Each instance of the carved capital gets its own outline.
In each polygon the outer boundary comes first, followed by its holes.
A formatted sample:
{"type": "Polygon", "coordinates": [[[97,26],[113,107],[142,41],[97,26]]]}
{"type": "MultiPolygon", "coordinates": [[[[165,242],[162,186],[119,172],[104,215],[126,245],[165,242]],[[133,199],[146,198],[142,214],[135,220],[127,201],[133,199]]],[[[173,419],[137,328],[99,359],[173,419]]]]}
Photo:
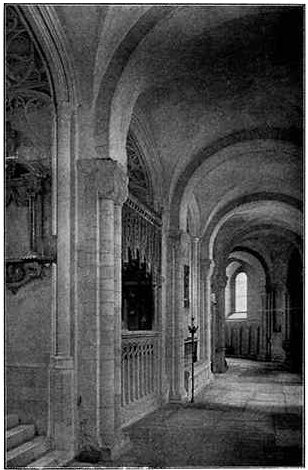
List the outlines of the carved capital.
{"type": "Polygon", "coordinates": [[[126,175],[119,165],[114,161],[110,159],[109,160],[97,159],[83,159],[77,161],[77,165],[79,180],[82,180],[83,184],[94,191],[98,192],[100,197],[104,199],[110,199],[119,204],[123,204],[128,195],[128,180],[126,175]]]}
{"type": "Polygon", "coordinates": [[[200,269],[201,279],[204,280],[210,275],[212,275],[215,265],[214,261],[210,259],[201,259],[200,264],[200,269]]]}
{"type": "Polygon", "coordinates": [[[278,294],[283,294],[287,292],[287,288],[286,283],[282,282],[275,282],[271,284],[271,288],[272,292],[274,292],[278,294]]]}
{"type": "Polygon", "coordinates": [[[225,273],[221,272],[215,273],[212,279],[212,291],[217,293],[218,292],[224,289],[226,286],[228,278],[225,273]]]}
{"type": "Polygon", "coordinates": [[[172,237],[176,245],[177,252],[179,257],[188,260],[190,256],[190,249],[189,251],[191,241],[190,238],[189,234],[183,231],[179,230],[172,237]]]}

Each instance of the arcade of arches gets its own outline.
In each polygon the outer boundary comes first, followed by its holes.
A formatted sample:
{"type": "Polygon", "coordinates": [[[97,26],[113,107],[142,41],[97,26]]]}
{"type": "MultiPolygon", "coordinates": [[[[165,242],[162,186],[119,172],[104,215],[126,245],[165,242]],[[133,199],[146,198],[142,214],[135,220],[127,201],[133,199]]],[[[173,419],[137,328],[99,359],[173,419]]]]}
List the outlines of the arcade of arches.
{"type": "Polygon", "coordinates": [[[191,396],[191,359],[193,355],[195,394],[210,383],[214,375],[225,372],[229,356],[276,362],[292,371],[301,372],[303,357],[303,258],[302,39],[303,8],[299,6],[257,5],[74,5],[14,4],[6,6],[6,158],[6,411],[24,423],[33,423],[46,448],[60,452],[64,461],[90,449],[106,459],[115,458],[128,443],[124,427],[164,404],[185,402],[191,396]],[[198,328],[193,342],[188,329],[192,321],[198,328]]]}

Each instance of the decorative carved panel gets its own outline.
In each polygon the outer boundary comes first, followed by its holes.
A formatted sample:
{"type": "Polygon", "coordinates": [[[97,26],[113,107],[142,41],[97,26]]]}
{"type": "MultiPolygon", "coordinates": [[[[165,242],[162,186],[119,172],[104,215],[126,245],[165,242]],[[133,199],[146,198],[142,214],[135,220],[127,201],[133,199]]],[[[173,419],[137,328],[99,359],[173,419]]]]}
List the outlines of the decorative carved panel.
{"type": "Polygon", "coordinates": [[[50,267],[50,266],[54,259],[48,258],[32,258],[34,259],[28,258],[19,259],[13,260],[6,260],[6,273],[5,279],[7,288],[15,295],[19,289],[19,288],[29,283],[30,281],[44,277],[46,269],[50,267]]]}
{"type": "Polygon", "coordinates": [[[160,272],[161,254],[161,220],[154,212],[150,211],[134,198],[130,196],[123,206],[122,217],[122,224],[123,228],[122,235],[122,246],[123,262],[128,263],[131,257],[133,260],[138,258],[141,262],[145,262],[150,270],[160,272]]]}
{"type": "MultiPolygon", "coordinates": [[[[28,240],[29,251],[19,258],[6,258],[6,286],[15,294],[19,288],[32,280],[43,276],[46,268],[56,259],[54,245],[51,240],[43,240],[43,234],[42,219],[38,217],[39,209],[43,207],[44,202],[44,198],[50,191],[50,175],[38,162],[24,163],[14,160],[8,160],[6,170],[6,186],[5,190],[6,200],[6,206],[24,206],[25,210],[28,214],[28,225],[24,227],[25,232],[28,233],[28,240]],[[41,247],[40,254],[36,253],[39,245],[41,247]],[[44,244],[48,243],[48,249],[46,252],[44,244]]],[[[6,241],[10,244],[10,239],[6,241]]]]}
{"type": "Polygon", "coordinates": [[[6,109],[7,113],[11,113],[21,109],[27,114],[33,108],[37,109],[45,106],[50,103],[51,99],[50,86],[45,65],[44,64],[32,37],[22,20],[17,9],[12,5],[5,7],[6,37],[6,109]]]}
{"type": "MultiPolygon", "coordinates": [[[[50,231],[51,205],[51,170],[48,152],[52,144],[49,140],[40,147],[41,136],[46,130],[51,130],[52,116],[50,112],[52,102],[50,84],[47,69],[31,32],[19,11],[18,5],[10,4],[5,6],[5,28],[6,40],[5,57],[6,65],[5,69],[6,103],[5,170],[6,233],[6,285],[14,294],[22,286],[34,279],[42,277],[47,269],[56,258],[54,241],[50,231]]],[[[51,133],[46,132],[48,138],[51,133]]]]}
{"type": "Polygon", "coordinates": [[[126,147],[128,163],[129,189],[130,193],[143,203],[151,207],[153,206],[152,188],[142,156],[142,153],[138,144],[136,140],[130,132],[127,137],[126,147]]]}

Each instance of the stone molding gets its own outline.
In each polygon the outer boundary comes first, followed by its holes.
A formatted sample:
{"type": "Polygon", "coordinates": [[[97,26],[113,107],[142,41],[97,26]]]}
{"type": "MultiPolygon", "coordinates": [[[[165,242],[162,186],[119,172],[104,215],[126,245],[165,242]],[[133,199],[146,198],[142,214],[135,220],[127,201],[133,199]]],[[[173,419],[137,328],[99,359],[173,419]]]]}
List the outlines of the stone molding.
{"type": "Polygon", "coordinates": [[[79,176],[81,176],[89,187],[95,188],[101,198],[112,200],[117,204],[123,204],[128,196],[128,178],[118,163],[110,159],[81,159],[77,161],[77,168],[79,176]]]}

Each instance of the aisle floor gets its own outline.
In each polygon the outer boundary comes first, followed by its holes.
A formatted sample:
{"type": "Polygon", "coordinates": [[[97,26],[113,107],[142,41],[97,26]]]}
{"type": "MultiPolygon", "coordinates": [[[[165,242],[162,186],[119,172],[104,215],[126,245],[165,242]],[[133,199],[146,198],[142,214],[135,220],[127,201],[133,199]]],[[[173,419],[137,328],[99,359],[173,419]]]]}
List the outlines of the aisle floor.
{"type": "MultiPolygon", "coordinates": [[[[303,401],[303,388],[300,376],[278,368],[277,364],[264,363],[238,359],[228,359],[229,368],[227,373],[215,376],[214,381],[195,398],[195,403],[182,405],[168,405],[150,414],[127,429],[132,445],[131,450],[122,456],[113,466],[165,468],[172,467],[185,468],[197,467],[201,468],[255,466],[261,467],[278,466],[303,466],[303,434],[302,423],[303,401]]],[[[75,462],[74,467],[86,465],[75,462]]]]}

